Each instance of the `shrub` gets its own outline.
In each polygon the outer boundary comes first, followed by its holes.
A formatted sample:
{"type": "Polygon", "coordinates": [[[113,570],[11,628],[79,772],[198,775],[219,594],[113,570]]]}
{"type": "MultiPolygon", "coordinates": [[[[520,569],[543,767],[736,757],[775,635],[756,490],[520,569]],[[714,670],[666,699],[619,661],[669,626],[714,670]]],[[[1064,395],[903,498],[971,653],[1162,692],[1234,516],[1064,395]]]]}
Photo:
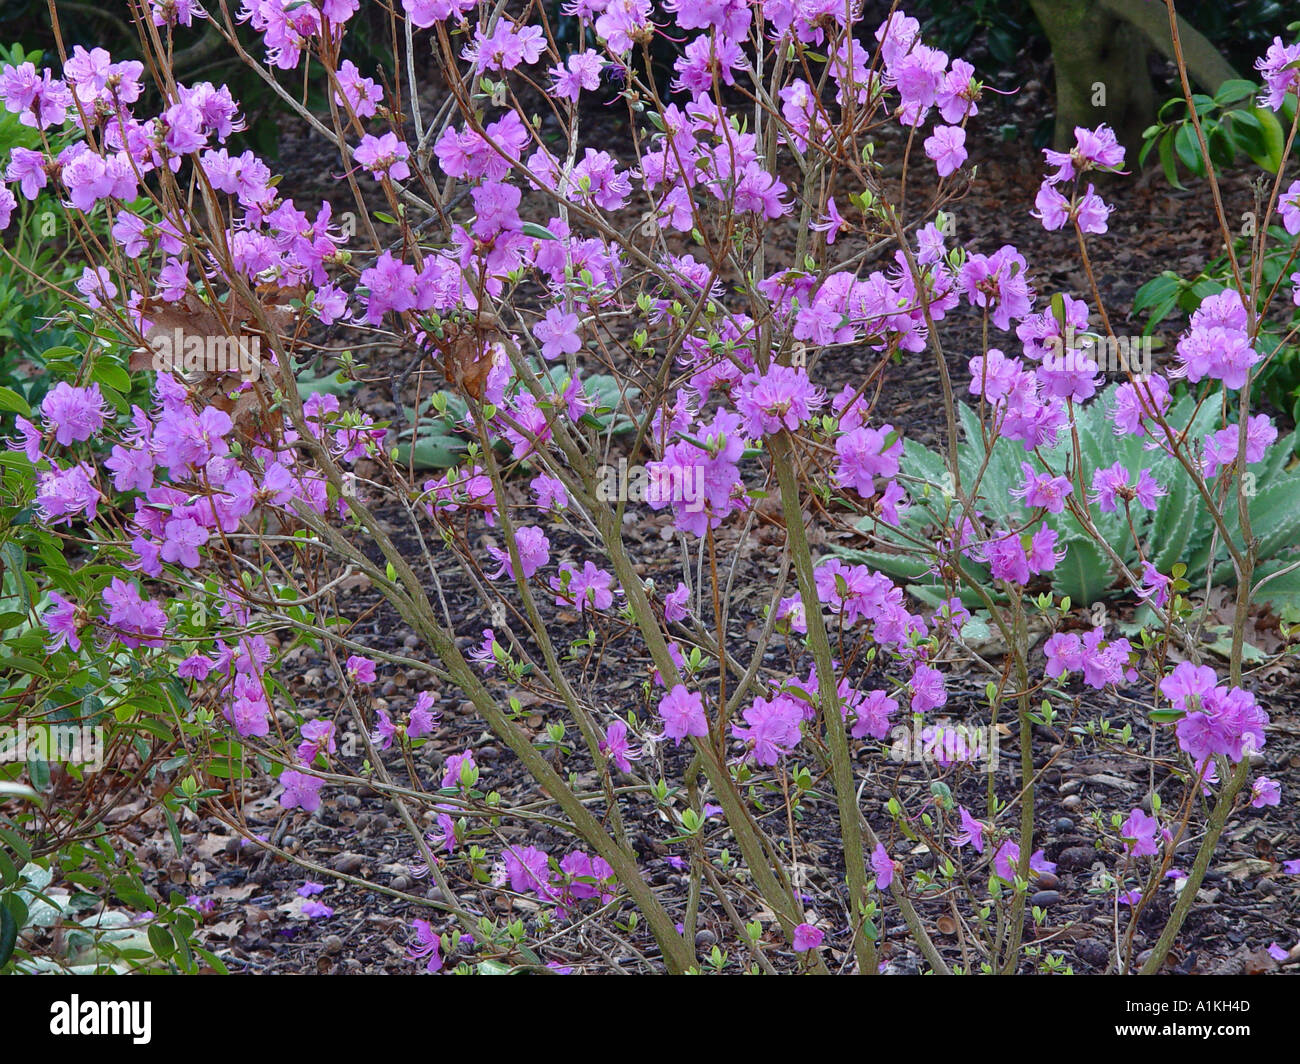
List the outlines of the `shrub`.
{"type": "MultiPolygon", "coordinates": [[[[59,167],[39,159],[79,233],[104,225],[74,292],[85,356],[30,411],[19,405],[5,468],[9,527],[31,528],[13,645],[20,663],[6,695],[26,713],[73,704],[131,734],[137,775],[182,830],[209,816],[317,876],[350,877],[307,847],[291,853],[249,823],[246,799],[268,775],[285,818],[310,817],[343,786],[365,785],[392,802],[426,893],[374,884],[412,907],[411,956],[429,971],[557,966],[576,926],[630,949],[652,970],[827,970],[826,932],[807,917],[807,889],[848,964],[875,974],[889,924],[903,926],[932,971],[1061,971],[1064,961],[1023,941],[1031,882],[1051,871],[1035,819],[1035,787],[1046,759],[1034,729],[1068,718],[1072,740],[1134,755],[1136,727],[1149,735],[1150,810],[1117,808],[1104,832],[1117,971],[1160,971],[1265,739],[1267,715],[1243,677],[1244,629],[1276,534],[1255,469],[1283,479],[1274,426],[1249,406],[1260,325],[1254,283],[1203,302],[1162,374],[1121,373],[1111,433],[1092,410],[1100,369],[1068,332],[1114,334],[1099,290],[1036,301],[1020,252],[952,246],[938,213],[960,191],[981,88],[970,69],[923,44],[917,23],[898,12],[862,41],[851,9],[675,3],[659,14],[690,36],[666,86],[649,63],[650,5],[576,9],[595,45],[551,66],[546,14],[469,16],[469,3],[402,0],[393,38],[437,58],[450,94],[435,110],[420,95],[411,54],[393,58],[408,82],[382,88],[338,59],[355,2],[256,0],[242,14],[264,45],[248,53],[214,12],[212,25],[289,108],[339,151],[350,214],[294,195],[258,158],[222,147],[239,127],[239,103],[220,85],[157,84],[162,107],[131,106],[144,70],[77,51],[48,79],[24,64],[0,71],[0,97],[28,125],[69,134],[59,167]],[[813,549],[870,511],[898,529],[898,509],[929,510],[922,539],[952,597],[918,604],[882,572],[813,549]],[[872,382],[891,358],[934,360],[945,427],[939,462],[879,422],[872,382]],[[1152,614],[1131,641],[1030,585],[1096,569],[1098,551],[1152,614]],[[382,341],[416,374],[400,427],[381,424],[335,388],[382,341]],[[1186,599],[1218,574],[1220,543],[1236,578],[1226,676],[1205,665],[1186,599]],[[442,712],[454,705],[482,724],[525,774],[523,793],[467,748],[433,769],[425,759],[442,712]],[[1154,508],[1159,488],[1192,500],[1162,518],[1181,530],[1192,502],[1209,516],[1211,546],[1172,533],[1116,547],[1114,512],[1154,508]],[[933,715],[951,701],[992,735],[1014,735],[1014,773],[1003,788],[933,715]],[[923,785],[881,782],[869,816],[857,795],[897,727],[928,742],[923,785]],[[584,93],[608,90],[614,72],[633,158],[590,143],[584,93]],[[960,308],[978,318],[986,338],[959,387],[949,379],[940,324],[960,308]],[[799,836],[804,815],[832,808],[844,860],[806,879],[799,836]],[[309,386],[294,376],[340,323],[367,343],[309,386]],[[872,353],[874,369],[833,397],[818,387],[831,352],[848,344],[872,353]],[[282,89],[269,69],[299,70],[333,91],[327,119],[282,89]],[[700,899],[707,885],[730,923],[726,948],[697,953],[700,899]],[[966,650],[967,592],[984,608],[1002,664],[966,650]],[[747,534],[761,524],[783,547],[777,575],[745,567],[747,534]],[[647,868],[641,838],[680,848],[681,893],[647,868]],[[1144,924],[1172,866],[1190,859],[1185,886],[1150,939],[1144,924]],[[310,654],[333,679],[327,695],[300,699],[290,674],[310,654]],[[1095,720],[1078,721],[1077,684],[1131,695],[1095,720]],[[1008,442],[1032,467],[1021,508],[986,487],[1010,483],[1008,442]],[[939,944],[931,921],[956,907],[977,953],[939,944]],[[413,470],[426,429],[466,443],[436,456],[439,477],[413,470]],[[900,460],[952,488],[942,506],[899,473],[900,460]],[[985,681],[983,703],[957,698],[950,677],[964,668],[985,681]],[[1027,355],[1007,358],[992,340],[1015,327],[1027,355]],[[749,577],[767,601],[747,612],[735,586],[749,577]],[[497,903],[523,899],[530,921],[501,919],[497,903]],[[1054,629],[1040,651],[1026,602],[1054,629]],[[677,539],[683,563],[665,571],[662,538],[677,539]],[[897,178],[883,163],[887,143],[904,146],[897,178]],[[1173,400],[1168,375],[1184,377],[1195,399],[1173,400]],[[126,400],[138,379],[152,383],[147,405],[126,400]],[[427,405],[427,374],[452,395],[427,405]],[[1053,524],[1066,485],[1077,509],[1053,524]]],[[[1054,154],[1034,206],[1045,227],[1074,233],[1087,272],[1110,211],[1092,181],[1124,167],[1125,151],[1104,126],[1054,154]]],[[[76,882],[88,853],[67,849],[29,804],[5,802],[6,846],[28,846],[34,865],[76,882]]],[[[195,9],[156,2],[144,34],[158,71],[195,9]]],[[[194,918],[152,894],[111,888],[187,938],[194,918]]],[[[1270,105],[1295,94],[1292,54],[1279,43],[1266,68],[1270,105]]],[[[11,783],[61,809],[52,785],[17,766],[11,783]]],[[[3,881],[11,916],[41,876],[3,881]]],[[[5,172],[14,183],[34,161],[20,153],[5,172]]],[[[1252,800],[1266,805],[1277,788],[1258,778],[1252,800]]]]}

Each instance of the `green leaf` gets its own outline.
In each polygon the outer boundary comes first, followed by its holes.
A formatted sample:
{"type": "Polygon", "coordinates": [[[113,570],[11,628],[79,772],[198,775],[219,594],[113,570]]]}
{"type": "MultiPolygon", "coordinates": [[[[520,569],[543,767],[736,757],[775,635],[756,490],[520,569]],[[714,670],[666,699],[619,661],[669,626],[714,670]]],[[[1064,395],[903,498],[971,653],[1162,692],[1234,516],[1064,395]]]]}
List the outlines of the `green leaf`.
{"type": "Polygon", "coordinates": [[[358,382],[344,379],[340,372],[336,372],[324,377],[317,377],[305,375],[299,376],[296,381],[297,390],[300,396],[305,397],[313,394],[324,393],[336,395],[342,395],[355,388],[358,382]]]}
{"type": "Polygon", "coordinates": [[[545,227],[539,224],[531,222],[524,222],[521,227],[521,232],[525,235],[537,239],[541,239],[554,241],[558,241],[558,237],[545,227]]]}
{"type": "Polygon", "coordinates": [[[1175,149],[1179,158],[1185,166],[1197,176],[1202,178],[1206,173],[1206,166],[1195,131],[1191,124],[1187,123],[1179,127],[1175,137],[1175,149]]]}
{"type": "Polygon", "coordinates": [[[149,924],[147,932],[149,942],[157,956],[164,959],[171,956],[176,951],[176,945],[166,928],[157,923],[149,924]]]}
{"type": "Polygon", "coordinates": [[[1054,572],[1053,584],[1058,593],[1068,594],[1074,604],[1086,607],[1103,598],[1113,580],[1108,559],[1090,539],[1072,538],[1064,541],[1066,555],[1054,572]]]}
{"type": "Polygon", "coordinates": [[[15,948],[18,931],[17,923],[5,904],[0,904],[0,970],[9,963],[15,948]]]}
{"type": "Polygon", "coordinates": [[[0,795],[27,799],[38,803],[43,803],[43,799],[39,793],[30,786],[16,782],[0,781],[0,795]]]}
{"type": "Polygon", "coordinates": [[[0,386],[0,411],[16,413],[28,418],[31,418],[31,410],[29,405],[21,395],[9,387],[0,386]]]}
{"type": "Polygon", "coordinates": [[[1253,82],[1241,79],[1229,79],[1221,84],[1214,95],[1214,102],[1222,107],[1237,103],[1256,94],[1259,90],[1259,86],[1253,82]]]}
{"type": "Polygon", "coordinates": [[[1167,181],[1174,187],[1181,190],[1185,190],[1185,186],[1181,182],[1178,177],[1174,153],[1174,135],[1171,131],[1161,138],[1158,149],[1162,167],[1167,181]]]}
{"type": "MultiPolygon", "coordinates": [[[[414,467],[424,469],[443,469],[456,465],[459,453],[466,449],[466,442],[461,437],[443,434],[420,435],[414,446],[414,467]]],[[[411,460],[411,448],[409,444],[399,444],[394,450],[394,460],[399,465],[408,464],[411,460]]]]}

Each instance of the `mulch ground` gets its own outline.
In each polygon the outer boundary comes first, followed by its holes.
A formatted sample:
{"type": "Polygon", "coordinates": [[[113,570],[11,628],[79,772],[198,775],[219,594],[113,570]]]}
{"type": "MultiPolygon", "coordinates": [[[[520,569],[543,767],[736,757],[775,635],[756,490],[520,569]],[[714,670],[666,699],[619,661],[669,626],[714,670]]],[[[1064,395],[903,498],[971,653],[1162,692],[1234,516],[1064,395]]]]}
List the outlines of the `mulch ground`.
{"type": "MultiPolygon", "coordinates": [[[[126,829],[145,867],[156,870],[159,890],[187,889],[213,902],[203,935],[234,971],[368,973],[417,971],[405,952],[410,920],[421,916],[450,931],[450,918],[365,885],[437,899],[395,805],[367,785],[329,789],[319,814],[284,813],[260,778],[245,786],[241,802],[249,827],[293,853],[354,877],[358,882],[330,881],[245,843],[212,816],[186,821],[183,854],[177,855],[165,830],[150,831],[148,818],[126,829]],[[335,910],[329,919],[306,920],[295,891],[308,878],[328,883],[319,899],[335,910]]],[[[1100,840],[1114,834],[1110,814],[1140,804],[1149,787],[1147,763],[1110,740],[1082,734],[1091,720],[1133,727],[1132,747],[1145,753],[1152,738],[1137,690],[1118,700],[1080,688],[1056,703],[1061,719],[1038,736],[1037,840],[1058,871],[1033,886],[1043,921],[1029,924],[1027,938],[1080,973],[1104,971],[1113,961],[1117,916],[1105,875],[1117,871],[1117,858],[1100,840]]],[[[1263,950],[1271,942],[1294,945],[1299,877],[1283,875],[1281,860],[1300,858],[1300,824],[1294,800],[1278,808],[1235,812],[1170,963],[1176,972],[1216,974],[1279,969],[1263,950]]],[[[1043,163],[1026,135],[999,142],[984,134],[1002,125],[1030,130],[1049,104],[1038,88],[1013,99],[990,98],[969,141],[979,176],[956,212],[958,237],[984,253],[1011,242],[1027,257],[1037,291],[1092,298],[1071,236],[1046,233],[1030,214],[1043,163]]],[[[1175,191],[1153,170],[1104,189],[1115,206],[1108,235],[1093,242],[1098,282],[1114,319],[1123,322],[1137,287],[1166,268],[1192,273],[1222,244],[1204,184],[1175,191]]],[[[627,917],[590,919],[591,901],[566,924],[543,925],[537,903],[462,877],[453,864],[450,885],[465,906],[499,921],[522,918],[540,958],[586,972],[642,970],[657,950],[643,928],[628,928],[627,917]]],[[[802,799],[793,855],[776,776],[759,774],[751,792],[757,814],[802,872],[799,886],[826,936],[832,969],[848,964],[842,857],[834,800],[817,787],[802,799]]],[[[436,787],[446,756],[472,748],[486,789],[497,790],[507,807],[538,797],[521,766],[456,691],[438,691],[443,721],[414,766],[424,787],[436,787]]],[[[736,647],[751,645],[780,562],[783,534],[779,512],[744,535],[733,523],[719,534],[718,554],[736,567],[727,636],[736,647]]],[[[932,447],[942,442],[938,371],[928,351],[888,366],[876,416],[932,447]]],[[[1285,657],[1248,681],[1264,699],[1273,721],[1257,771],[1282,781],[1285,794],[1300,786],[1300,687],[1285,657]]],[[[624,814],[644,869],[677,919],[686,918],[690,851],[675,842],[648,794],[628,794],[624,814]]],[[[891,791],[918,817],[936,779],[954,779],[935,765],[890,762],[875,747],[855,743],[865,813],[877,829],[890,826],[883,804],[891,791]]],[[[643,688],[653,669],[637,638],[609,629],[601,632],[605,663],[583,695],[597,704],[650,719],[643,688]]],[[[308,188],[348,210],[346,187],[326,176],[339,172],[338,158],[316,137],[289,138],[284,142],[285,188],[308,188]]],[[[420,659],[427,653],[362,578],[347,593],[354,617],[371,612],[353,634],[369,645],[420,659]]],[[[661,587],[675,587],[681,559],[666,516],[644,511],[628,527],[631,551],[661,587]]],[[[319,656],[304,648],[278,676],[305,712],[334,714],[340,703],[336,682],[319,656]]],[[[461,633],[476,635],[492,621],[478,590],[450,563],[441,569],[442,593],[461,633]]],[[[367,350],[359,403],[380,420],[396,414],[389,382],[408,356],[367,350]]],[[[707,882],[699,902],[696,940],[703,956],[716,943],[738,964],[749,958],[707,882]]],[[[981,341],[978,317],[958,310],[940,326],[952,376],[960,382],[981,341]]],[[[946,717],[986,724],[983,676],[954,661],[946,717]]],[[[562,856],[566,844],[546,826],[506,817],[492,834],[475,839],[493,858],[506,843],[538,845],[562,856]]],[[[875,352],[847,349],[817,363],[817,381],[830,395],[876,368],[875,352]]],[[[881,950],[888,972],[917,972],[923,966],[891,904],[886,906],[881,950]]],[[[387,669],[368,710],[408,708],[424,679],[387,669]]],[[[526,730],[538,737],[564,713],[529,692],[509,690],[493,676],[494,692],[523,698],[526,730]]],[[[1160,887],[1138,924],[1134,954],[1152,945],[1175,894],[1172,881],[1160,887]]],[[[638,767],[644,780],[680,778],[686,754],[662,743],[638,767]]],[[[1013,799],[1018,787],[1016,737],[1006,734],[993,784],[1000,799],[1013,799]]],[[[889,847],[912,871],[933,862],[929,852],[893,830],[889,847]]],[[[1224,185],[1231,218],[1249,208],[1252,193],[1245,175],[1230,175],[1224,185]]],[[[808,669],[775,641],[762,665],[774,677],[808,669]]],[[[986,798],[982,776],[953,783],[954,796],[980,815],[986,798]]],[[[979,964],[956,928],[937,939],[951,963],[979,964]]],[[[550,634],[559,647],[586,631],[585,619],[561,611],[550,634]]],[[[713,858],[734,842],[720,816],[712,816],[702,838],[713,858]]],[[[552,561],[590,557],[582,544],[552,528],[552,561]]],[[[596,114],[588,134],[603,146],[622,141],[617,119],[596,114]]],[[[392,513],[391,532],[403,548],[419,549],[399,513],[392,513]]],[[[932,925],[951,910],[947,900],[919,900],[932,925]]],[[[773,943],[769,957],[781,969],[798,968],[798,958],[773,943]]],[[[1172,754],[1168,729],[1155,736],[1156,754],[1172,754]]],[[[425,393],[443,385],[435,368],[418,385],[425,393]]],[[[495,959],[468,947],[451,962],[495,959]]],[[[1196,837],[1179,850],[1179,865],[1189,866],[1196,837]]],[[[1174,788],[1161,769],[1155,780],[1168,799],[1174,788]]],[[[594,774],[579,768],[580,789],[598,784],[594,774]]],[[[1178,321],[1171,320],[1162,350],[1171,351],[1178,321]]],[[[739,892],[742,916],[762,914],[739,892]]],[[[359,770],[360,754],[342,762],[359,770]]],[[[402,398],[414,398],[414,378],[402,398]]]]}

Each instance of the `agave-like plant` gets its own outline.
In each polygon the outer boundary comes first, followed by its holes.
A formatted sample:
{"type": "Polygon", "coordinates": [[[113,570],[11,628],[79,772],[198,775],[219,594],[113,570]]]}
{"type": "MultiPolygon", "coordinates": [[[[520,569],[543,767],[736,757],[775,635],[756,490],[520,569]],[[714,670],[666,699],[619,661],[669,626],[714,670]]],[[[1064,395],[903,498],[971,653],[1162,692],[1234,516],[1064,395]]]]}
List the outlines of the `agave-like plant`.
{"type": "MultiPolygon", "coordinates": [[[[1134,506],[1132,530],[1126,513],[1091,510],[1092,521],[1127,567],[1135,568],[1145,559],[1167,576],[1181,563],[1193,588],[1233,583],[1235,571],[1186,468],[1142,437],[1115,434],[1110,416],[1117,386],[1113,386],[1078,413],[1079,456],[1085,485],[1091,488],[1094,472],[1120,461],[1128,471],[1146,467],[1165,490],[1153,512],[1134,506]]],[[[933,603],[950,595],[935,572],[935,554],[919,547],[917,540],[933,544],[943,528],[951,528],[959,515],[951,476],[942,455],[908,439],[900,463],[902,478],[910,483],[911,505],[900,512],[901,525],[893,527],[868,515],[857,526],[871,541],[870,549],[837,548],[837,553],[903,580],[916,598],[933,603]]],[[[1255,577],[1260,587],[1259,598],[1280,607],[1300,607],[1300,478],[1285,469],[1296,444],[1295,433],[1271,446],[1264,460],[1248,467],[1249,515],[1260,561],[1255,577]]],[[[979,483],[973,502],[991,527],[1015,528],[1029,513],[1013,493],[1025,480],[1020,464],[1032,458],[1019,443],[999,438],[987,449],[976,411],[960,406],[964,440],[959,448],[960,475],[964,487],[979,483]]],[[[1077,605],[1089,605],[1112,596],[1119,573],[1111,559],[1085,534],[1077,518],[1067,510],[1044,518],[1057,533],[1067,556],[1052,572],[1052,590],[1077,605]]],[[[1068,476],[1078,491],[1072,438],[1064,433],[1054,446],[1037,452],[1054,471],[1068,476]]],[[[1217,412],[1204,403],[1191,427],[1190,439],[1204,438],[1213,430],[1217,412]]],[[[1167,414],[1169,424],[1186,424],[1197,399],[1185,393],[1167,414]]],[[[1239,516],[1232,507],[1227,522],[1232,535],[1239,535],[1239,516]]],[[[967,560],[969,572],[988,577],[987,566],[967,560]]],[[[978,597],[967,591],[968,605],[978,604],[978,597]]]]}

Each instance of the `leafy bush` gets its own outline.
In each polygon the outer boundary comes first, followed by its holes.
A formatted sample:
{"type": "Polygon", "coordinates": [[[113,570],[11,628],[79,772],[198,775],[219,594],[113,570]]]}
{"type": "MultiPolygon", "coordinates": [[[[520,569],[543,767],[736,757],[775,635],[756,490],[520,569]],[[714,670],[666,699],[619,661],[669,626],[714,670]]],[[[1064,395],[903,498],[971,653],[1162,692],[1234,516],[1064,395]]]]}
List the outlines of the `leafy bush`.
{"type": "MultiPolygon", "coordinates": [[[[356,229],[253,155],[231,153],[240,105],[226,87],[172,84],[167,68],[185,5],[159,5],[141,35],[162,85],[76,50],[59,72],[0,69],[0,99],[29,124],[73,142],[63,164],[14,152],[5,180],[45,172],[92,257],[66,295],[79,345],[44,364],[54,381],[36,408],[12,388],[13,440],[1,457],[8,719],[98,725],[114,742],[105,765],[2,762],[4,964],[218,964],[190,943],[200,902],[146,884],[125,849],[100,844],[107,808],[132,795],[179,849],[204,817],[317,876],[361,881],[326,861],[339,847],[313,832],[292,852],[250,824],[244,803],[260,788],[286,826],[319,811],[343,786],[368,787],[393,804],[412,883],[381,887],[410,908],[409,952],[430,973],[563,968],[564,949],[631,950],[646,971],[829,971],[828,933],[846,968],[878,972],[890,923],[900,927],[933,972],[1067,971],[1063,957],[1024,939],[1034,883],[1053,870],[1042,850],[1034,787],[1060,749],[1043,750],[1037,730],[1069,714],[1069,741],[1140,761],[1149,799],[1098,824],[1115,971],[1162,971],[1239,797],[1276,805],[1277,783],[1249,776],[1269,719],[1243,671],[1246,621],[1270,577],[1283,589],[1292,490],[1274,425],[1251,409],[1251,378],[1261,364],[1258,278],[1201,302],[1167,371],[1193,390],[1175,401],[1163,373],[1141,381],[1123,367],[1110,430],[1094,364],[1067,341],[1097,313],[1115,342],[1098,288],[1036,308],[1028,264],[1015,248],[954,247],[938,209],[966,188],[966,136],[983,88],[897,12],[876,28],[841,10],[681,4],[667,14],[689,37],[667,85],[642,58],[658,29],[647,7],[613,6],[578,27],[592,49],[553,54],[546,8],[470,23],[470,4],[401,0],[402,29],[440,64],[446,99],[404,94],[410,129],[380,104],[388,89],[340,60],[353,2],[286,5],[268,0],[247,6],[243,62],[339,153],[356,229]],[[446,380],[432,403],[395,386],[405,425],[378,425],[347,388],[354,362],[301,381],[293,368],[318,358],[338,325],[446,380]],[[917,611],[885,570],[822,554],[818,544],[901,507],[952,594],[917,611]],[[934,360],[944,451],[908,447],[881,419],[874,384],[891,359],[934,360]],[[1225,676],[1206,666],[1190,603],[1227,572],[1236,578],[1225,676]],[[1018,756],[1003,786],[933,718],[950,701],[967,723],[1014,736],[1018,756]],[[466,748],[433,767],[441,708],[451,704],[515,762],[516,778],[466,748]],[[1148,604],[1129,641],[1075,610],[1119,580],[1148,604]],[[943,319],[962,312],[983,327],[961,405],[945,359],[943,319]],[[616,91],[633,158],[590,144],[589,94],[616,91]],[[800,841],[810,813],[833,817],[843,861],[805,877],[800,841]],[[878,770],[898,728],[928,743],[917,783],[878,770]],[[873,365],[830,398],[819,385],[829,352],[853,344],[873,365]],[[1001,665],[965,645],[968,593],[984,608],[1001,665]],[[334,104],[318,118],[275,79],[297,69],[334,104]],[[100,955],[60,954],[45,921],[99,940],[100,955]],[[721,903],[726,948],[697,936],[706,889],[721,903]],[[122,904],[148,921],[148,949],[105,919],[122,904]],[[780,547],[778,569],[747,569],[751,532],[780,547]],[[637,468],[637,491],[608,491],[610,467],[637,468]],[[1021,507],[1008,502],[1019,458],[1032,463],[1021,507]],[[935,932],[955,912],[975,952],[935,932]],[[1109,695],[1083,721],[1076,682],[1109,695]],[[666,850],[673,878],[649,866],[644,838],[666,850]],[[1162,898],[1173,862],[1189,865],[1181,894],[1162,898]],[[993,342],[1015,328],[1026,356],[1008,359],[993,342]],[[1073,361],[1049,365],[1044,348],[1064,337],[1073,361]],[[307,690],[306,656],[329,688],[307,690]],[[1153,468],[1173,498],[1157,507],[1153,468]]],[[[1049,155],[1035,216],[1075,236],[1087,270],[1110,211],[1093,182],[1124,170],[1126,151],[1108,128],[1078,130],[1072,152],[1049,155]]],[[[1264,69],[1270,96],[1294,100],[1300,51],[1281,50],[1264,69]]],[[[18,197],[0,184],[0,227],[12,223],[18,197]]]]}
{"type": "MultiPolygon", "coordinates": [[[[1072,512],[1043,516],[1068,549],[1066,560],[1046,577],[1053,595],[1084,607],[1131,589],[1119,566],[1135,571],[1144,559],[1166,574],[1179,565],[1192,574],[1210,573],[1210,585],[1234,582],[1233,567],[1208,511],[1201,507],[1192,476],[1168,453],[1145,449],[1142,437],[1117,436],[1112,419],[1116,387],[1078,412],[1075,423],[1083,476],[1073,469],[1073,439],[1065,436],[1036,455],[1043,468],[1091,490],[1097,472],[1119,461],[1126,470],[1145,469],[1164,490],[1152,511],[1135,506],[1131,512],[1094,513],[1091,519],[1102,539],[1116,551],[1110,558],[1072,512]]],[[[934,606],[958,593],[958,588],[933,579],[938,554],[915,547],[951,525],[956,504],[952,481],[941,455],[909,439],[899,467],[913,500],[896,529],[872,515],[859,520],[858,528],[878,542],[875,550],[837,549],[841,555],[909,582],[908,591],[934,606]]],[[[1266,459],[1248,466],[1250,524],[1259,541],[1257,576],[1277,574],[1260,592],[1260,601],[1300,609],[1300,571],[1291,567],[1300,538],[1300,479],[1284,471],[1296,441],[1294,433],[1273,447],[1266,459]]],[[[963,478],[984,518],[997,527],[1012,527],[1021,521],[1025,448],[1003,437],[986,450],[977,413],[965,403],[959,408],[965,437],[960,459],[963,478]]],[[[1190,436],[1206,437],[1215,423],[1215,412],[1191,394],[1184,394],[1170,410],[1171,423],[1190,426],[1190,436]]],[[[972,563],[966,573],[989,586],[988,566],[972,563]]],[[[980,596],[971,588],[959,594],[968,607],[980,605],[980,596]]],[[[1240,536],[1239,517],[1227,515],[1232,534],[1240,536]]]]}

